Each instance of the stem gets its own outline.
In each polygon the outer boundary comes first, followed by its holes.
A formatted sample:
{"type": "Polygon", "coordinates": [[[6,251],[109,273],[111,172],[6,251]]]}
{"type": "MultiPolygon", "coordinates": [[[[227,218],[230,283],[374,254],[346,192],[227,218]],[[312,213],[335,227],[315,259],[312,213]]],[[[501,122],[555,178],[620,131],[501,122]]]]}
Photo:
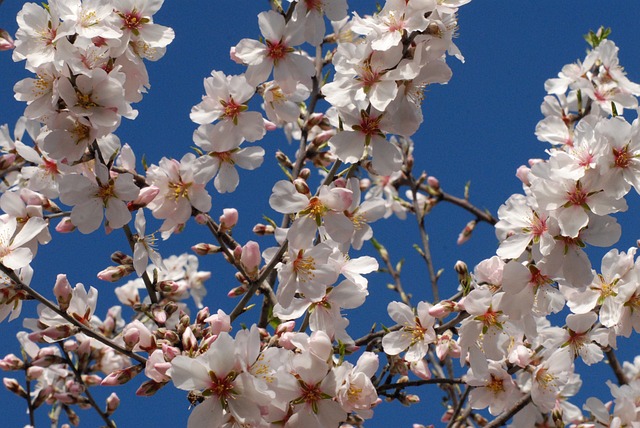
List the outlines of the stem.
{"type": "Polygon", "coordinates": [[[613,349],[609,347],[605,352],[609,363],[618,381],[619,385],[625,385],[629,383],[629,381],[623,370],[623,369],[618,360],[613,349]]]}
{"type": "Polygon", "coordinates": [[[30,365],[25,365],[26,392],[27,396],[26,400],[27,402],[29,419],[31,427],[35,428],[35,410],[33,407],[33,403],[31,399],[31,382],[27,375],[27,371],[30,365]]]}
{"type": "Polygon", "coordinates": [[[462,384],[465,382],[459,378],[433,378],[435,379],[418,380],[416,381],[402,382],[390,384],[384,384],[377,387],[377,391],[383,391],[391,389],[401,389],[407,387],[419,386],[427,384],[462,384]]]}
{"type": "Polygon", "coordinates": [[[450,420],[449,425],[448,423],[447,428],[452,428],[456,423],[461,411],[472,388],[468,385],[455,408],[450,420]]]}
{"type": "Polygon", "coordinates": [[[17,277],[13,271],[0,263],[0,270],[4,273],[16,284],[15,287],[20,290],[24,290],[28,294],[34,299],[53,311],[88,336],[137,361],[143,364],[147,361],[145,358],[127,350],[104,336],[94,331],[90,328],[81,323],[67,313],[59,308],[42,295],[29,286],[24,283],[17,277]]]}
{"type": "Polygon", "coordinates": [[[85,383],[82,378],[82,374],[73,363],[73,362],[65,350],[61,342],[57,342],[65,359],[68,365],[73,371],[77,381],[84,387],[84,392],[87,399],[96,412],[98,413],[105,423],[109,428],[116,428],[115,424],[100,408],[94,399],[92,395],[89,390],[89,387],[85,383]]]}

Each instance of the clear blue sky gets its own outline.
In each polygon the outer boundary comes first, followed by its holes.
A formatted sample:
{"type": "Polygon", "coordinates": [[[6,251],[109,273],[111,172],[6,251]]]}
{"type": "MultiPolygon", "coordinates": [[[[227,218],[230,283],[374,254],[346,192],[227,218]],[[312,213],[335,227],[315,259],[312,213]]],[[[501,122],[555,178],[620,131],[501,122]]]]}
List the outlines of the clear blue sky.
{"type": "MultiPolygon", "coordinates": [[[[471,202],[494,213],[511,194],[522,191],[514,170],[532,157],[543,157],[546,146],[535,138],[533,131],[541,116],[539,109],[544,94],[543,81],[556,75],[563,65],[583,57],[587,46],[581,35],[602,25],[612,27],[611,39],[621,48],[620,60],[632,81],[640,82],[640,47],[637,30],[640,2],[551,1],[515,2],[506,0],[474,1],[460,10],[457,44],[467,60],[462,64],[450,57],[453,77],[449,85],[429,87],[424,104],[425,123],[415,139],[416,168],[439,178],[445,191],[461,196],[466,181],[471,181],[471,202]]],[[[193,145],[191,137],[196,125],[189,120],[189,110],[203,95],[202,81],[214,68],[233,75],[243,70],[228,59],[229,48],[245,37],[258,38],[257,14],[268,6],[266,0],[169,0],[155,18],[155,22],[175,28],[176,38],[161,61],[148,64],[152,89],[136,107],[141,115],[134,121],[124,121],[117,135],[134,147],[139,157],[145,152],[148,163],[155,163],[163,156],[181,157],[193,145]]],[[[49,297],[57,273],[66,272],[71,282],[95,286],[100,292],[98,315],[103,317],[108,307],[116,303],[111,285],[95,279],[95,274],[109,264],[109,253],[127,246],[122,234],[81,236],[77,234],[54,237],[52,244],[41,248],[33,265],[37,272],[31,285],[49,297]]],[[[471,217],[457,208],[441,205],[427,218],[436,268],[444,268],[442,296],[451,294],[457,285],[451,268],[458,258],[472,266],[495,253],[496,239],[490,226],[479,224],[472,240],[460,248],[456,244],[457,235],[471,217]]],[[[264,177],[277,172],[272,156],[278,148],[292,155],[296,147],[289,147],[281,133],[270,133],[261,144],[267,152],[263,169],[241,174],[240,188],[232,195],[213,195],[213,218],[217,217],[225,207],[236,206],[240,209],[239,242],[254,238],[249,231],[264,213],[278,219],[267,203],[273,180],[264,177]]],[[[127,387],[116,389],[123,402],[114,417],[120,427],[146,426],[163,427],[185,427],[188,416],[186,395],[168,385],[152,399],[136,398],[133,393],[142,380],[142,376],[127,387]]],[[[374,232],[395,258],[408,258],[404,270],[405,285],[414,295],[414,302],[431,299],[425,268],[415,257],[411,245],[419,241],[417,227],[410,220],[375,223],[374,232]]],[[[384,403],[376,411],[379,418],[367,423],[367,427],[400,426],[436,421],[441,413],[439,389],[435,387],[414,391],[428,404],[409,408],[384,403]]],[[[384,308],[394,295],[384,287],[388,279],[382,275],[370,275],[370,297],[365,306],[348,317],[355,328],[351,335],[359,338],[374,322],[391,323],[384,308]],[[376,319],[366,317],[376,312],[376,319]]],[[[22,63],[13,63],[9,52],[0,53],[0,122],[13,127],[25,106],[13,99],[12,84],[28,75],[22,63]]],[[[228,310],[236,302],[226,299],[227,286],[234,281],[220,258],[201,259],[202,269],[214,272],[205,302],[214,312],[218,305],[228,310]]],[[[212,240],[201,227],[191,223],[190,231],[159,245],[163,256],[185,252],[193,243],[212,240]]],[[[4,426],[22,426],[28,422],[24,402],[2,389],[0,395],[4,426]]],[[[634,244],[640,231],[633,213],[639,206],[636,194],[629,194],[630,211],[621,218],[624,234],[617,246],[623,250],[634,244]]],[[[17,27],[15,16],[24,2],[5,0],[0,7],[0,26],[13,34],[17,27]]],[[[0,325],[1,354],[20,351],[13,335],[20,329],[20,320],[0,325]]],[[[350,1],[351,10],[370,12],[375,6],[375,1],[350,1]]],[[[97,426],[100,422],[91,411],[82,411],[81,426],[97,426]]],[[[597,374],[584,388],[594,391],[603,386],[597,374]]],[[[33,317],[36,305],[27,303],[23,312],[33,317]]],[[[41,408],[38,426],[45,426],[46,416],[41,408]]],[[[272,243],[262,239],[261,245],[264,249],[272,243]]],[[[599,255],[591,260],[599,268],[599,255]]],[[[112,391],[104,388],[103,398],[112,391]]],[[[241,321],[253,322],[249,315],[241,321]]]]}

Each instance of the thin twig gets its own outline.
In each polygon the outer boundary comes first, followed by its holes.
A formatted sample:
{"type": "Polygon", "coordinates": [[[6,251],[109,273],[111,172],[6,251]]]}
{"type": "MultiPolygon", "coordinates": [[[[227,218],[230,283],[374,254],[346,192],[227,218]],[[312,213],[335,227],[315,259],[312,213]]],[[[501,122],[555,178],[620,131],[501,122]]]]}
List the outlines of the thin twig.
{"type": "Polygon", "coordinates": [[[623,369],[618,360],[613,349],[614,348],[609,347],[605,352],[609,363],[618,381],[619,385],[625,385],[629,383],[629,381],[623,370],[623,369]]]}
{"type": "Polygon", "coordinates": [[[385,391],[391,389],[401,389],[407,387],[419,386],[427,384],[462,384],[465,382],[459,378],[449,379],[451,378],[431,378],[433,379],[419,380],[415,381],[401,382],[390,384],[384,384],[377,387],[377,391],[385,391]]]}
{"type": "Polygon", "coordinates": [[[75,365],[65,350],[62,343],[58,342],[59,347],[68,365],[73,371],[77,381],[84,387],[84,393],[89,403],[100,416],[109,428],[116,428],[115,424],[109,417],[97,404],[89,390],[89,387],[87,386],[82,378],[82,374],[75,365]]]}
{"type": "Polygon", "coordinates": [[[73,325],[86,335],[135,360],[146,365],[146,358],[129,351],[102,335],[94,331],[74,318],[65,311],[63,311],[38,292],[20,280],[13,271],[0,263],[0,270],[4,273],[14,282],[16,289],[23,290],[27,293],[34,299],[53,311],[60,316],[66,321],[73,325]]]}

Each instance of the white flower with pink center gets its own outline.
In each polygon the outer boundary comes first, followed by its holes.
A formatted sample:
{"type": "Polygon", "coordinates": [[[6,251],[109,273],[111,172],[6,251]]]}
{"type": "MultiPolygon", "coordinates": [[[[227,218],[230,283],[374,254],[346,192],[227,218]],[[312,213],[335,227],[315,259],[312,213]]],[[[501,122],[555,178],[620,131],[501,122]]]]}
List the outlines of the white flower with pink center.
{"type": "Polygon", "coordinates": [[[284,17],[275,11],[269,11],[258,14],[259,25],[265,43],[250,39],[242,39],[235,48],[235,56],[249,67],[246,72],[246,78],[249,84],[256,86],[266,81],[273,70],[273,78],[285,94],[293,93],[296,89],[298,83],[311,88],[311,77],[315,75],[315,69],[312,61],[301,52],[296,51],[294,47],[304,42],[304,27],[300,21],[290,20],[286,22],[284,17]]]}

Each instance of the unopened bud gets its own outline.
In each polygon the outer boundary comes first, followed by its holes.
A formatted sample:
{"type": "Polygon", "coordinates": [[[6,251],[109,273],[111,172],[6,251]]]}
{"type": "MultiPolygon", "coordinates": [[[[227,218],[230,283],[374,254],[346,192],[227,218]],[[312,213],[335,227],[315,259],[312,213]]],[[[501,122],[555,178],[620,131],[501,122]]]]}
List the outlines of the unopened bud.
{"type": "Polygon", "coordinates": [[[286,154],[280,151],[276,151],[276,160],[284,167],[288,169],[293,169],[293,164],[286,154]]]}
{"type": "Polygon", "coordinates": [[[202,225],[203,225],[207,224],[208,220],[208,216],[206,214],[202,213],[198,213],[194,218],[197,224],[202,225]]]}
{"type": "Polygon", "coordinates": [[[73,291],[71,286],[65,274],[58,274],[57,277],[56,282],[53,288],[54,295],[55,295],[59,306],[62,311],[66,311],[68,309],[72,296],[73,291]]]}
{"type": "Polygon", "coordinates": [[[292,332],[295,328],[295,321],[291,320],[289,321],[283,322],[278,325],[276,329],[276,335],[281,335],[285,333],[286,332],[292,332]]]}
{"type": "Polygon", "coordinates": [[[322,113],[312,113],[307,120],[307,126],[312,127],[320,124],[324,118],[324,114],[322,113]]]}
{"type": "Polygon", "coordinates": [[[15,48],[15,46],[14,41],[10,34],[5,30],[4,29],[0,29],[0,51],[11,50],[15,48]]]}
{"type": "Polygon", "coordinates": [[[241,264],[243,265],[247,273],[252,280],[257,278],[258,271],[261,261],[261,257],[260,248],[258,243],[254,241],[248,241],[242,248],[242,253],[240,257],[241,264]]]}
{"type": "Polygon", "coordinates": [[[430,176],[428,176],[427,179],[427,184],[435,191],[439,191],[440,189],[440,185],[439,181],[436,177],[430,176]]]}
{"type": "Polygon", "coordinates": [[[16,379],[10,378],[4,378],[3,381],[5,388],[11,392],[23,398],[28,399],[28,395],[16,379]]]}
{"type": "Polygon", "coordinates": [[[106,400],[106,410],[105,412],[107,416],[108,416],[114,413],[117,408],[119,407],[120,401],[120,400],[116,393],[112,393],[106,400]]]}
{"type": "Polygon", "coordinates": [[[428,314],[436,318],[443,318],[447,316],[451,313],[456,310],[456,303],[450,300],[444,300],[437,303],[430,308],[428,314]]]}
{"type": "Polygon", "coordinates": [[[141,189],[138,196],[135,200],[128,203],[128,208],[132,212],[147,206],[151,202],[155,199],[159,192],[159,188],[155,186],[149,186],[141,189]]]}
{"type": "Polygon", "coordinates": [[[0,156],[0,170],[4,170],[10,167],[15,164],[16,156],[15,154],[4,154],[0,156]]]}
{"type": "Polygon", "coordinates": [[[259,236],[270,235],[274,233],[276,228],[272,227],[274,226],[261,224],[259,223],[260,224],[256,224],[253,228],[253,233],[259,235],[259,236]]]}
{"type": "Polygon", "coordinates": [[[69,233],[73,232],[76,228],[71,221],[70,217],[64,217],[56,226],[55,228],[56,232],[61,233],[69,233]]]}
{"type": "Polygon", "coordinates": [[[200,309],[196,315],[196,324],[203,324],[210,316],[210,312],[208,307],[203,307],[205,308],[200,309]]]}
{"type": "Polygon", "coordinates": [[[311,170],[308,168],[304,168],[299,172],[298,177],[306,181],[307,180],[308,180],[311,174],[311,170]]]}
{"type": "Polygon", "coordinates": [[[94,374],[82,374],[81,378],[83,382],[86,386],[95,386],[99,385],[102,380],[103,379],[99,376],[94,374]]]}
{"type": "Polygon", "coordinates": [[[152,310],[153,319],[159,324],[164,325],[167,319],[167,315],[164,309],[156,306],[152,310]]]}
{"type": "Polygon", "coordinates": [[[317,147],[321,146],[331,139],[335,134],[335,130],[325,130],[327,131],[323,131],[316,135],[312,141],[312,145],[317,147]]]}
{"type": "Polygon", "coordinates": [[[135,345],[139,343],[140,339],[140,331],[136,328],[131,328],[127,330],[126,329],[123,335],[123,339],[127,350],[132,350],[135,346],[135,345]]]}
{"type": "Polygon", "coordinates": [[[221,231],[229,231],[237,224],[239,216],[238,211],[234,208],[223,208],[223,215],[219,219],[220,224],[221,228],[221,231]]]}
{"type": "Polygon", "coordinates": [[[217,253],[221,251],[221,247],[206,243],[200,243],[191,247],[192,250],[198,255],[202,256],[217,253]]]}
{"type": "Polygon", "coordinates": [[[300,178],[298,178],[293,181],[293,183],[295,187],[298,192],[304,195],[310,195],[310,190],[305,180],[300,178]]]}
{"type": "Polygon", "coordinates": [[[221,332],[227,332],[231,331],[231,327],[230,316],[220,309],[216,313],[205,319],[205,322],[210,323],[210,330],[213,335],[217,335],[221,332]]]}
{"type": "Polygon", "coordinates": [[[190,353],[194,353],[198,348],[198,344],[197,340],[190,327],[187,327],[182,335],[182,344],[184,350],[190,353]]]}
{"type": "Polygon", "coordinates": [[[120,265],[118,266],[110,266],[105,269],[97,274],[97,278],[109,282],[116,282],[124,277],[129,275],[135,271],[133,265],[120,265]]]}
{"type": "Polygon", "coordinates": [[[49,367],[54,364],[65,364],[66,361],[62,357],[52,354],[44,355],[40,357],[35,359],[31,362],[32,366],[42,367],[45,368],[49,367]]]}
{"type": "Polygon", "coordinates": [[[26,372],[26,376],[27,380],[31,381],[40,378],[44,373],[44,367],[36,366],[29,366],[26,372]]]}
{"type": "Polygon", "coordinates": [[[114,251],[116,252],[112,253],[110,257],[113,262],[117,264],[124,265],[129,264],[133,265],[133,261],[132,257],[128,255],[121,251],[114,251]]]}
{"type": "Polygon", "coordinates": [[[229,297],[237,297],[242,295],[246,293],[247,291],[247,286],[243,284],[237,287],[235,287],[230,290],[227,295],[229,297]]]}
{"type": "Polygon", "coordinates": [[[153,380],[148,380],[141,385],[136,392],[136,396],[152,396],[167,383],[160,383],[153,380]]]}
{"type": "Polygon", "coordinates": [[[24,362],[19,358],[13,354],[7,354],[0,362],[0,369],[4,371],[8,371],[19,370],[24,367],[24,362]]]}
{"type": "Polygon", "coordinates": [[[478,221],[474,219],[474,220],[469,221],[465,227],[459,235],[457,240],[457,244],[460,245],[468,241],[471,237],[472,233],[476,226],[477,222],[478,221]]]}
{"type": "Polygon", "coordinates": [[[277,125],[274,123],[270,121],[263,118],[263,120],[264,126],[267,131],[274,131],[277,129],[277,125]]]}
{"type": "Polygon", "coordinates": [[[102,386],[113,386],[122,385],[128,382],[136,376],[145,368],[141,365],[137,365],[135,366],[131,366],[127,368],[115,371],[109,374],[101,383],[102,386]]]}
{"type": "Polygon", "coordinates": [[[524,185],[529,186],[531,185],[529,178],[529,175],[531,171],[531,169],[523,165],[518,168],[516,172],[516,176],[524,185]]]}

